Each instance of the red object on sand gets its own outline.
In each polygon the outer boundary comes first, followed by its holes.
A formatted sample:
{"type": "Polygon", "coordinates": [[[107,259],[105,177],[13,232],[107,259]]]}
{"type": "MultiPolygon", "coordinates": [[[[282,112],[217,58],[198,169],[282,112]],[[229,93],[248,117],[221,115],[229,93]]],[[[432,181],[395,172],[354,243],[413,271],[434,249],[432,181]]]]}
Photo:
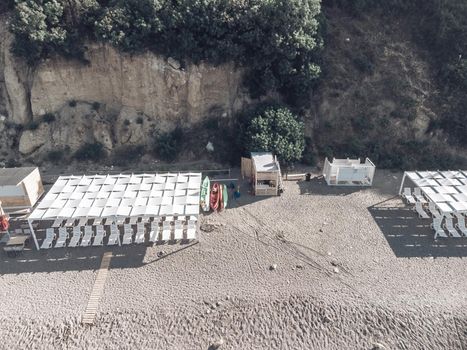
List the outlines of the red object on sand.
{"type": "Polygon", "coordinates": [[[7,231],[9,227],[9,220],[7,216],[5,215],[1,215],[0,218],[0,231],[7,231]]]}
{"type": "Polygon", "coordinates": [[[223,197],[223,186],[225,185],[220,184],[219,187],[219,202],[218,209],[219,211],[223,210],[224,206],[223,197]]]}
{"type": "Polygon", "coordinates": [[[218,183],[214,183],[211,190],[210,199],[210,206],[213,211],[215,211],[218,209],[219,203],[219,197],[220,193],[219,189],[219,185],[218,183]]]}

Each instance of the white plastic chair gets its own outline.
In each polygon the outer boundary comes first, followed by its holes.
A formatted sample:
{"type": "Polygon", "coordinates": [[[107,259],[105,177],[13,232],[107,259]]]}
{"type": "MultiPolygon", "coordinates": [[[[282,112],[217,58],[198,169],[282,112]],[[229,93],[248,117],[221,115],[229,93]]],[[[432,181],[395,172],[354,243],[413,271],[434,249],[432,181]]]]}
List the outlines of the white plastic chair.
{"type": "Polygon", "coordinates": [[[68,247],[75,247],[79,246],[80,238],[81,240],[82,234],[81,227],[79,226],[74,226],[73,229],[73,234],[68,245],[68,247]]]}
{"type": "Polygon", "coordinates": [[[179,220],[177,220],[175,221],[174,230],[174,240],[179,240],[183,239],[183,222],[179,220]]]}
{"type": "Polygon", "coordinates": [[[191,220],[189,221],[188,221],[186,233],[186,239],[188,240],[192,240],[196,239],[196,222],[191,220]]]}
{"type": "Polygon", "coordinates": [[[54,247],[56,248],[60,248],[65,247],[67,239],[69,238],[69,235],[67,230],[66,227],[60,227],[58,230],[59,235],[58,236],[57,240],[54,247]]]}
{"type": "Polygon", "coordinates": [[[127,245],[132,243],[133,230],[131,225],[129,224],[124,224],[124,228],[123,245],[127,245]]]}
{"type": "Polygon", "coordinates": [[[434,239],[436,239],[439,237],[446,238],[448,237],[446,233],[442,227],[442,218],[434,218],[433,221],[434,222],[430,225],[431,227],[435,232],[434,239]]]}
{"type": "Polygon", "coordinates": [[[404,198],[405,198],[408,204],[415,204],[416,202],[415,198],[412,195],[410,188],[404,188],[404,190],[402,196],[404,198]]]}
{"type": "Polygon", "coordinates": [[[169,221],[163,221],[162,230],[162,241],[169,241],[171,236],[171,225],[169,221]]]}
{"type": "Polygon", "coordinates": [[[46,231],[46,237],[43,242],[41,246],[41,249],[48,249],[52,248],[53,240],[55,239],[55,235],[54,228],[47,228],[46,231]]]}
{"type": "Polygon", "coordinates": [[[457,222],[456,226],[463,235],[467,237],[467,229],[466,225],[465,218],[462,214],[456,214],[457,218],[458,222],[457,222]]]}
{"type": "Polygon", "coordinates": [[[140,244],[144,243],[145,241],[145,227],[144,223],[140,223],[142,222],[138,223],[137,224],[137,230],[135,239],[135,243],[140,244]]]}
{"type": "Polygon", "coordinates": [[[120,240],[120,233],[117,227],[117,225],[113,224],[111,225],[110,226],[110,232],[109,239],[107,245],[121,245],[120,240]]]}
{"type": "Polygon", "coordinates": [[[103,244],[103,240],[106,234],[103,226],[101,225],[97,225],[96,228],[96,234],[93,241],[93,246],[102,246],[103,244]]]}
{"type": "Polygon", "coordinates": [[[425,212],[425,211],[422,206],[422,203],[418,202],[416,202],[415,205],[414,210],[418,213],[420,218],[427,219],[431,217],[425,212]]]}
{"type": "Polygon", "coordinates": [[[452,237],[456,238],[460,238],[461,236],[455,227],[454,228],[453,222],[451,218],[446,218],[445,223],[445,227],[446,229],[452,237]]]}
{"type": "Polygon", "coordinates": [[[149,236],[149,241],[152,242],[156,242],[158,239],[160,227],[159,228],[159,223],[156,221],[152,221],[151,224],[151,230],[149,236]]]}
{"type": "Polygon", "coordinates": [[[82,247],[89,246],[91,245],[91,241],[93,236],[93,231],[91,226],[86,225],[85,227],[84,225],[84,234],[81,244],[82,247]]]}

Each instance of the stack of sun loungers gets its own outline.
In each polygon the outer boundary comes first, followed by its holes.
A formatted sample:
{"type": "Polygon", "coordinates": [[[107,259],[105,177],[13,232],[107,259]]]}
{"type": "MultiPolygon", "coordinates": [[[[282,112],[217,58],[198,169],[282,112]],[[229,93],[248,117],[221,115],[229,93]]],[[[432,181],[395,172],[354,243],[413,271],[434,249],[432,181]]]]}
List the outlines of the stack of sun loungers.
{"type": "Polygon", "coordinates": [[[418,216],[423,219],[433,218],[433,222],[430,226],[435,231],[435,239],[439,237],[446,238],[451,237],[456,238],[467,237],[467,230],[465,214],[459,213],[452,215],[449,213],[441,213],[433,202],[427,200],[421,192],[419,188],[414,189],[413,194],[410,188],[404,188],[403,191],[402,196],[406,201],[409,204],[413,205],[413,210],[417,212],[418,216]]]}
{"type": "Polygon", "coordinates": [[[107,219],[104,225],[102,219],[95,219],[92,225],[88,225],[88,220],[80,220],[78,224],[70,226],[71,221],[57,220],[51,227],[46,229],[45,237],[41,245],[41,249],[72,247],[70,248],[109,245],[118,245],[143,244],[147,242],[156,243],[165,243],[171,241],[195,240],[197,237],[197,216],[165,216],[167,217],[142,218],[140,222],[137,218],[111,220],[107,219]]]}

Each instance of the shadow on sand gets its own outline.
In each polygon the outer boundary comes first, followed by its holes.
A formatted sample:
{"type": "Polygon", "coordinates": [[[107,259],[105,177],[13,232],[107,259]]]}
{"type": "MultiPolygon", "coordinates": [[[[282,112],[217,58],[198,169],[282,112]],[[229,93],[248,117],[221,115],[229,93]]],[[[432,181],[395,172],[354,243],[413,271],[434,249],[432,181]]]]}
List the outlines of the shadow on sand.
{"type": "Polygon", "coordinates": [[[394,253],[397,257],[411,258],[409,257],[467,257],[467,238],[451,238],[434,240],[434,235],[433,231],[430,227],[431,220],[427,219],[420,219],[414,211],[406,207],[385,207],[376,205],[367,208],[382,232],[394,253]]]}
{"type": "Polygon", "coordinates": [[[144,262],[147,249],[151,247],[150,245],[138,245],[134,244],[126,246],[112,246],[76,248],[62,248],[36,251],[36,250],[28,249],[15,258],[8,257],[5,253],[0,254],[0,275],[10,274],[33,273],[40,273],[76,271],[96,270],[99,269],[104,252],[112,251],[113,255],[110,265],[110,269],[117,269],[136,268],[151,264],[187,249],[199,243],[195,242],[182,241],[181,243],[172,242],[168,244],[155,245],[162,250],[166,247],[170,246],[172,251],[148,262],[144,262]]]}
{"type": "Polygon", "coordinates": [[[309,195],[332,196],[345,196],[357,192],[361,191],[366,189],[368,187],[350,186],[328,186],[323,176],[318,176],[313,178],[309,181],[301,180],[297,181],[300,191],[300,195],[309,195]]]}

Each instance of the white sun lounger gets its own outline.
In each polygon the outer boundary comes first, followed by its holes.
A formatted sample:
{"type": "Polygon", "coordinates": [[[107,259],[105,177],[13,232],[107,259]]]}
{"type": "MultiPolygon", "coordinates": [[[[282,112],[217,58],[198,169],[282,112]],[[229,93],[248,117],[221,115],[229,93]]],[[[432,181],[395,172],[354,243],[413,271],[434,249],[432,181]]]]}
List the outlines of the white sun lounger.
{"type": "Polygon", "coordinates": [[[110,232],[109,239],[107,245],[121,245],[120,242],[120,233],[116,225],[114,224],[113,223],[110,227],[110,232]]]}
{"type": "Polygon", "coordinates": [[[428,203],[428,208],[433,217],[442,219],[443,216],[436,207],[436,206],[433,201],[428,203]]]}
{"type": "Polygon", "coordinates": [[[106,234],[103,226],[101,225],[97,225],[96,228],[96,234],[93,241],[93,246],[102,246],[103,244],[103,240],[106,234]]]}
{"type": "Polygon", "coordinates": [[[53,240],[55,239],[55,235],[54,228],[47,228],[46,231],[46,237],[43,242],[41,246],[41,249],[48,249],[52,248],[53,240]]]}
{"type": "Polygon", "coordinates": [[[169,221],[163,221],[162,230],[162,241],[169,241],[171,237],[171,225],[169,221]]]}
{"type": "Polygon", "coordinates": [[[138,223],[137,226],[137,230],[135,238],[135,243],[140,244],[144,243],[145,241],[145,227],[144,223],[138,223]]]}
{"type": "Polygon", "coordinates": [[[427,201],[421,192],[420,188],[416,187],[414,190],[414,195],[413,195],[417,201],[423,204],[426,204],[427,202],[427,201]]]}
{"type": "Polygon", "coordinates": [[[434,218],[433,221],[434,222],[430,225],[435,232],[434,239],[436,239],[439,237],[446,238],[448,237],[446,233],[442,227],[442,219],[440,218],[434,218]]]}
{"type": "Polygon", "coordinates": [[[454,226],[451,218],[446,218],[445,221],[445,227],[446,229],[452,237],[456,238],[460,238],[462,237],[454,226]]]}
{"type": "Polygon", "coordinates": [[[457,214],[457,218],[458,222],[457,221],[456,227],[461,231],[463,235],[467,237],[467,229],[466,225],[465,218],[462,214],[457,214]]]}
{"type": "Polygon", "coordinates": [[[149,241],[151,242],[155,242],[158,240],[160,227],[159,228],[159,223],[155,221],[152,221],[151,224],[151,230],[149,236],[149,241]]]}
{"type": "Polygon", "coordinates": [[[121,225],[125,223],[126,218],[122,217],[118,217],[116,221],[116,222],[117,225],[121,225]]]}
{"type": "Polygon", "coordinates": [[[404,190],[402,196],[404,198],[405,198],[408,204],[415,204],[416,202],[415,198],[412,195],[410,188],[404,188],[404,190]]]}
{"type": "Polygon", "coordinates": [[[191,220],[189,221],[188,221],[186,233],[186,239],[188,240],[192,240],[196,239],[196,222],[191,220]]]}
{"type": "Polygon", "coordinates": [[[132,243],[133,230],[131,225],[130,224],[126,224],[125,223],[124,228],[123,245],[127,245],[132,243]]]}
{"type": "Polygon", "coordinates": [[[58,230],[59,235],[58,236],[57,240],[54,247],[56,248],[60,248],[64,247],[69,236],[66,227],[60,227],[58,230]]]}
{"type": "Polygon", "coordinates": [[[84,225],[84,234],[81,244],[82,247],[89,246],[91,245],[91,241],[93,236],[93,231],[91,226],[86,225],[85,227],[84,225]]]}
{"type": "Polygon", "coordinates": [[[182,221],[178,220],[175,221],[174,230],[174,240],[179,240],[183,239],[183,225],[182,221]]]}
{"type": "Polygon", "coordinates": [[[416,202],[415,205],[414,210],[420,215],[418,216],[424,219],[430,218],[430,217],[425,211],[422,206],[422,203],[418,202],[416,202]]]}
{"type": "Polygon", "coordinates": [[[81,226],[74,226],[73,229],[73,234],[68,245],[68,247],[75,247],[79,246],[79,243],[82,236],[81,226]]]}

